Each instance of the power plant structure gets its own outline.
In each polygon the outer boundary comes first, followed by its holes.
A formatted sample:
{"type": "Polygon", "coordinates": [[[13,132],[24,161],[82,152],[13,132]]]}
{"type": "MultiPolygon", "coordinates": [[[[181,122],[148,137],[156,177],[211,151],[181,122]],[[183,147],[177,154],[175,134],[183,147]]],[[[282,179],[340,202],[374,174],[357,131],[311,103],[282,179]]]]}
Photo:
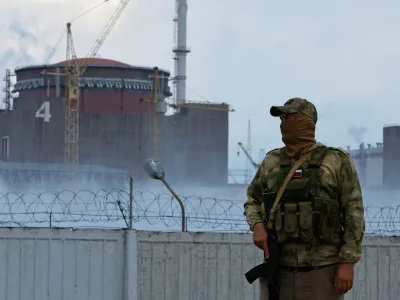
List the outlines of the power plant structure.
{"type": "MultiPolygon", "coordinates": [[[[0,177],[10,184],[18,184],[24,181],[36,182],[50,177],[56,182],[69,178],[83,178],[100,181],[109,187],[112,183],[117,185],[131,174],[136,181],[147,178],[142,166],[147,158],[158,158],[164,167],[170,182],[185,185],[226,185],[228,181],[228,123],[230,107],[227,103],[194,102],[186,100],[186,55],[189,51],[186,45],[186,21],[187,5],[186,0],[177,0],[175,24],[177,33],[173,51],[175,55],[175,77],[171,76],[169,71],[153,67],[137,67],[115,60],[96,57],[98,50],[129,0],[122,1],[86,58],[78,58],[75,53],[71,31],[71,24],[67,23],[67,59],[57,63],[23,67],[15,69],[16,82],[12,89],[8,83],[6,106],[0,115],[1,156],[0,177]],[[175,109],[175,115],[165,116],[168,107],[175,109]],[[174,83],[175,96],[171,91],[170,81],[174,83]],[[10,105],[10,93],[17,94],[10,105]],[[172,104],[166,99],[172,96],[174,100],[172,104]]],[[[6,77],[8,82],[11,74],[8,70],[6,77]]]]}
{"type": "MultiPolygon", "coordinates": [[[[142,179],[145,175],[141,168],[145,159],[157,155],[165,168],[170,180],[183,183],[214,184],[226,184],[228,169],[228,122],[229,106],[225,104],[209,104],[188,102],[180,106],[180,113],[172,116],[164,116],[168,105],[165,99],[171,96],[168,80],[170,73],[164,70],[157,70],[160,92],[157,102],[153,104],[154,68],[136,67],[116,61],[99,58],[90,58],[86,73],[79,80],[80,93],[79,122],[79,165],[100,166],[132,173],[135,179],[142,179]],[[154,116],[154,105],[157,111],[154,116]]],[[[0,116],[0,132],[2,139],[1,155],[3,162],[64,164],[64,116],[66,101],[66,86],[61,76],[41,76],[42,70],[57,73],[70,62],[65,61],[52,65],[44,65],[20,68],[15,70],[16,80],[13,91],[20,95],[13,100],[13,109],[4,111],[0,116]]]]}
{"type": "Polygon", "coordinates": [[[383,142],[379,142],[374,145],[370,144],[361,143],[358,149],[352,150],[348,149],[359,175],[361,185],[366,188],[375,188],[396,189],[400,188],[400,182],[399,178],[400,172],[400,125],[386,125],[383,129],[383,142]]]}

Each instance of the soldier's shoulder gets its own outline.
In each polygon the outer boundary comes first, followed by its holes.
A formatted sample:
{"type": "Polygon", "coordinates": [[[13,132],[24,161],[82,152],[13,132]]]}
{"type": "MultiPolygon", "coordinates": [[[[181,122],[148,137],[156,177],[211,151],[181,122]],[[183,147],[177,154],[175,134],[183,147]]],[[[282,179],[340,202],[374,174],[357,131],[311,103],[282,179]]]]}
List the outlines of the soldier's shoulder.
{"type": "Polygon", "coordinates": [[[324,163],[331,166],[337,166],[340,170],[340,166],[345,162],[348,161],[350,156],[348,152],[342,148],[338,147],[327,147],[327,151],[325,156],[324,159],[324,163]]]}
{"type": "Polygon", "coordinates": [[[328,154],[329,153],[335,155],[337,155],[341,157],[341,158],[345,158],[345,157],[349,156],[349,152],[348,152],[342,148],[340,147],[327,147],[328,154]]]}
{"type": "Polygon", "coordinates": [[[283,148],[277,148],[273,149],[266,153],[266,157],[269,156],[275,157],[279,157],[280,155],[281,149],[283,148]]]}
{"type": "Polygon", "coordinates": [[[277,148],[267,152],[267,153],[263,161],[263,166],[269,168],[273,167],[278,164],[279,165],[281,148],[277,148]]]}

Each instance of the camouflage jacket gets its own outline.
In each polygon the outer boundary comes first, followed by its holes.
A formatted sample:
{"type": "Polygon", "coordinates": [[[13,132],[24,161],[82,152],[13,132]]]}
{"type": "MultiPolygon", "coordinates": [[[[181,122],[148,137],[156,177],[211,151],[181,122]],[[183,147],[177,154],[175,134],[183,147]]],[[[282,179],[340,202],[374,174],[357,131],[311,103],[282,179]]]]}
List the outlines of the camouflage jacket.
{"type": "MultiPolygon", "coordinates": [[[[334,190],[338,194],[340,210],[343,216],[341,240],[340,244],[336,245],[319,244],[309,245],[298,243],[286,243],[281,246],[281,264],[287,266],[295,267],[306,266],[319,266],[337,263],[355,263],[359,261],[362,253],[362,248],[361,246],[365,229],[365,225],[361,189],[355,167],[348,153],[342,149],[329,147],[322,161],[319,183],[322,187],[316,190],[317,196],[324,196],[325,191],[334,190]]],[[[275,192],[279,186],[276,174],[280,173],[280,153],[281,149],[276,149],[267,153],[256,174],[249,186],[247,190],[247,200],[244,206],[244,213],[252,231],[255,224],[265,222],[266,218],[262,197],[262,192],[275,192]]],[[[311,151],[323,145],[317,142],[309,151],[311,151]]],[[[296,160],[290,160],[293,166],[296,160]]],[[[308,160],[303,165],[306,169],[308,160]]]]}

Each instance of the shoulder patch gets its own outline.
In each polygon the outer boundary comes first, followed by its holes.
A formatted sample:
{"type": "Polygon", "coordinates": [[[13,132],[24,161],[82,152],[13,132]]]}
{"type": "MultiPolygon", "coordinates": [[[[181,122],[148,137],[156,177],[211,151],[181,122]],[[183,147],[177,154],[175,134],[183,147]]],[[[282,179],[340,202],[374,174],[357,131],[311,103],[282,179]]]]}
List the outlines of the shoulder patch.
{"type": "Polygon", "coordinates": [[[342,155],[347,156],[350,154],[347,151],[340,147],[328,147],[329,150],[332,150],[336,152],[338,152],[342,155]]]}

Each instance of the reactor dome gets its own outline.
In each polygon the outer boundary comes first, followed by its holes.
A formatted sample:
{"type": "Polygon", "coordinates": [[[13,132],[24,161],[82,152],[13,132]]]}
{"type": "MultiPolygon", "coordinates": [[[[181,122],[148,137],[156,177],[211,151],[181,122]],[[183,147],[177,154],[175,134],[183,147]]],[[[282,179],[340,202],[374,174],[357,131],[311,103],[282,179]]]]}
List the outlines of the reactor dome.
{"type": "MultiPolygon", "coordinates": [[[[151,105],[149,101],[152,89],[154,73],[154,68],[134,66],[114,60],[102,58],[91,58],[87,60],[83,58],[78,58],[67,61],[62,61],[55,64],[47,65],[41,65],[18,68],[15,70],[17,79],[13,92],[18,92],[20,99],[36,97],[54,97],[59,98],[65,95],[65,75],[64,67],[68,65],[73,65],[86,62],[88,67],[79,79],[80,93],[80,111],[90,113],[116,113],[141,114],[150,113],[151,109],[151,105]],[[46,75],[43,75],[43,71],[46,71],[46,75]]],[[[160,102],[172,95],[168,84],[169,72],[158,68],[159,84],[162,95],[160,102]]],[[[160,112],[166,112],[166,105],[160,104],[160,112]]]]}

